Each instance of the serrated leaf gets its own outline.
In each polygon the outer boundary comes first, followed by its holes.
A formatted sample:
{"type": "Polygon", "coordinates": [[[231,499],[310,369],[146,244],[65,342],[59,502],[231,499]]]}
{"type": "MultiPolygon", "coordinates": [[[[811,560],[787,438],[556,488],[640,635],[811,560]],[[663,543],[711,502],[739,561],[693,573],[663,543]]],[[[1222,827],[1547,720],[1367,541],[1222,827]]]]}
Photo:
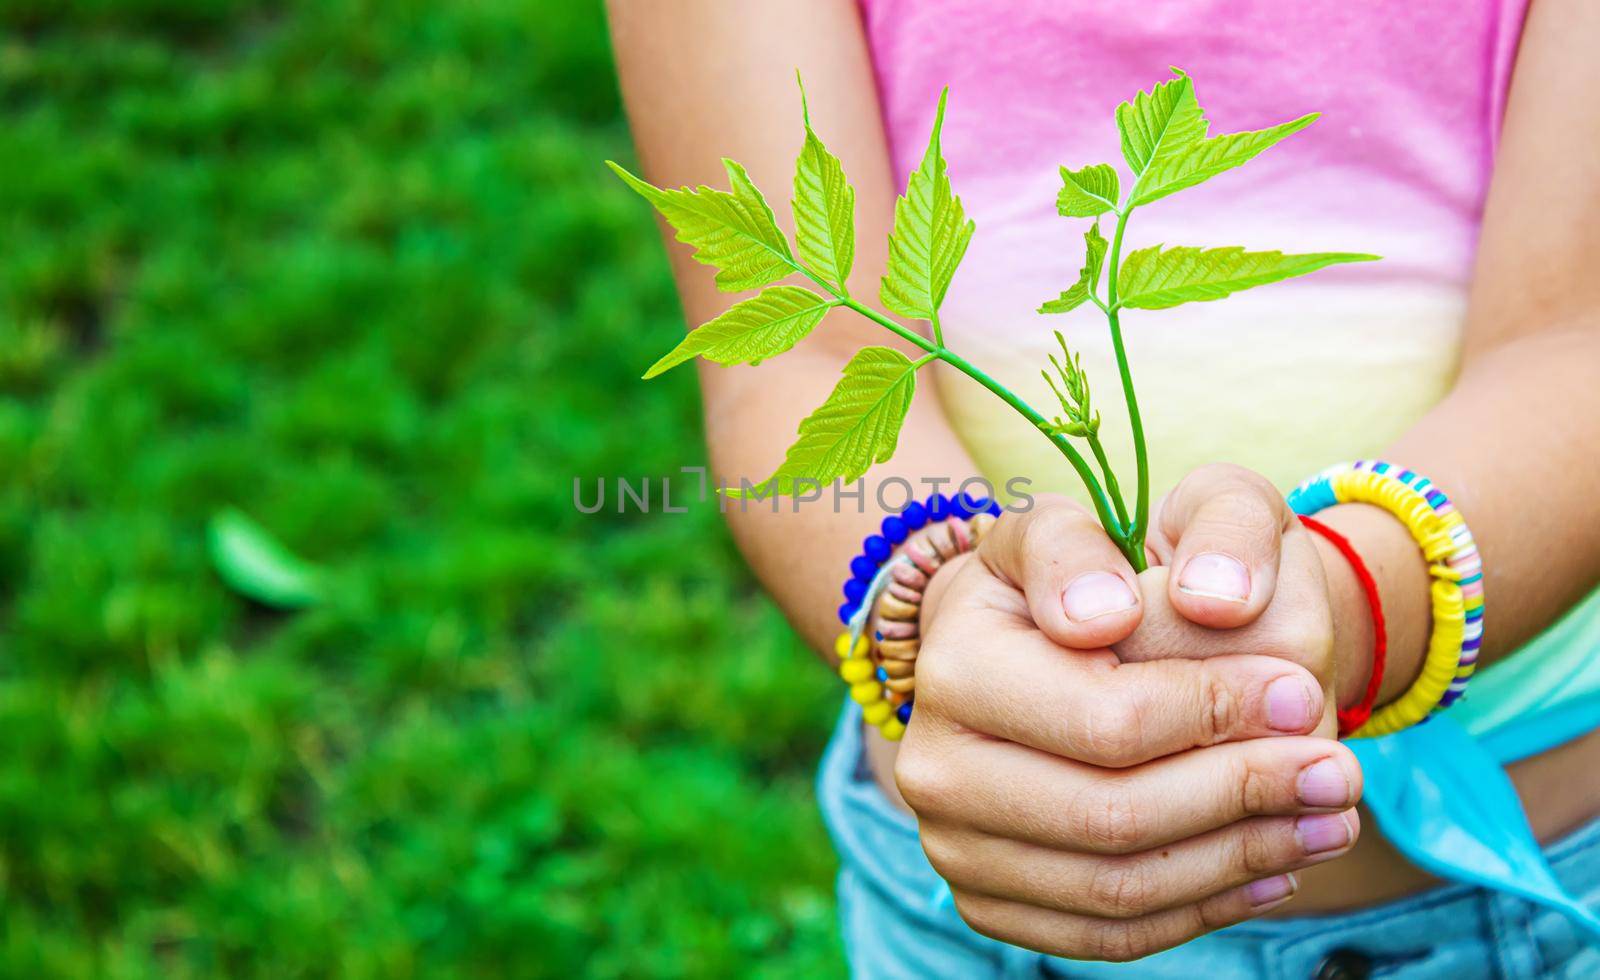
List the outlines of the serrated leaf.
{"type": "Polygon", "coordinates": [[[768,288],[757,296],[737,303],[719,316],[689,333],[679,345],[655,363],[642,377],[649,379],[698,355],[719,364],[756,363],[787,351],[810,332],[836,303],[802,287],[781,285],[768,288]]]}
{"type": "Polygon", "coordinates": [[[906,193],[896,200],[894,229],[891,234],[887,274],[883,278],[879,294],[884,305],[892,311],[914,318],[932,319],[941,304],[974,231],[975,223],[965,218],[961,200],[952,193],[940,147],[940,137],[948,90],[941,95],[923,164],[909,176],[906,193]]]}
{"type": "Polygon", "coordinates": [[[321,570],[293,554],[259,525],[241,512],[230,508],[214,514],[209,523],[207,541],[210,558],[219,575],[228,586],[254,601],[279,609],[299,609],[317,604],[325,598],[325,575],[321,570]]]}
{"type": "Polygon", "coordinates": [[[1123,154],[1134,174],[1138,175],[1206,135],[1207,122],[1196,99],[1191,79],[1181,71],[1173,69],[1178,77],[1157,85],[1148,93],[1140,91],[1132,101],[1119,104],[1115,114],[1120,133],[1123,154]]]}
{"type": "Polygon", "coordinates": [[[1175,192],[1198,184],[1216,175],[1244,164],[1288,136],[1311,124],[1319,115],[1312,113],[1289,122],[1265,129],[1205,138],[1191,143],[1151,164],[1139,178],[1129,202],[1134,205],[1146,204],[1175,192]]]}
{"type": "MultiPolygon", "coordinates": [[[[863,475],[873,464],[888,460],[894,452],[901,427],[913,397],[916,367],[903,354],[890,348],[874,346],[861,349],[844,368],[842,377],[826,401],[799,424],[799,439],[789,448],[784,461],[770,477],[751,491],[758,497],[794,493],[796,480],[812,480],[823,486],[839,478],[849,482],[863,475]]],[[[728,489],[728,496],[745,496],[739,489],[728,489]]]]}
{"type": "Polygon", "coordinates": [[[1107,240],[1100,234],[1097,221],[1085,233],[1086,259],[1077,281],[1056,299],[1047,301],[1039,307],[1038,312],[1045,314],[1052,314],[1069,312],[1089,299],[1098,285],[1098,280],[1108,246],[1107,240]]]}
{"type": "Polygon", "coordinates": [[[1073,171],[1063,166],[1060,170],[1063,186],[1057,197],[1058,214],[1068,217],[1094,217],[1116,208],[1119,195],[1119,180],[1116,170],[1108,164],[1095,164],[1073,171]]]}
{"type": "Polygon", "coordinates": [[[796,243],[801,257],[817,275],[843,292],[853,264],[855,242],[853,214],[855,195],[838,158],[831,154],[812,129],[802,85],[801,94],[806,137],[796,164],[792,205],[796,226],[796,243]]]}
{"type": "Polygon", "coordinates": [[[1245,289],[1298,276],[1335,264],[1376,260],[1379,256],[1357,253],[1321,253],[1287,254],[1276,251],[1248,252],[1238,247],[1209,248],[1156,246],[1131,252],[1121,263],[1119,279],[1119,306],[1146,309],[1169,308],[1187,302],[1216,300],[1245,289]]]}
{"type": "Polygon", "coordinates": [[[719,270],[714,281],[721,291],[736,292],[768,285],[796,271],[787,240],[776,224],[774,215],[740,163],[723,159],[732,191],[722,191],[708,187],[668,189],[655,187],[610,160],[606,164],[633,189],[651,203],[676,230],[678,240],[695,248],[694,259],[719,270]]]}

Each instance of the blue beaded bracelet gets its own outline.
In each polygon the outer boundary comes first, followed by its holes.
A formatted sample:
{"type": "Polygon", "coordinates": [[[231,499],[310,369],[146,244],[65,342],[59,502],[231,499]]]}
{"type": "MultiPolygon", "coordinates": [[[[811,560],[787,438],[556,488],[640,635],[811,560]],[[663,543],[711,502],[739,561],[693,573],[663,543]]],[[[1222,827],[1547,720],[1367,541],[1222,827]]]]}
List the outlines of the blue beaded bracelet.
{"type": "MultiPolygon", "coordinates": [[[[942,522],[953,518],[968,519],[980,513],[988,513],[997,517],[1003,512],[999,503],[989,498],[977,498],[963,492],[953,497],[934,492],[923,502],[910,502],[899,515],[886,516],[881,523],[881,533],[871,534],[863,540],[862,553],[852,558],[849,565],[851,580],[867,586],[892,554],[895,546],[904,542],[910,533],[930,523],[942,522]]],[[[847,582],[844,593],[846,600],[838,609],[839,620],[848,625],[862,605],[865,589],[859,594],[854,593],[847,582]]]]}

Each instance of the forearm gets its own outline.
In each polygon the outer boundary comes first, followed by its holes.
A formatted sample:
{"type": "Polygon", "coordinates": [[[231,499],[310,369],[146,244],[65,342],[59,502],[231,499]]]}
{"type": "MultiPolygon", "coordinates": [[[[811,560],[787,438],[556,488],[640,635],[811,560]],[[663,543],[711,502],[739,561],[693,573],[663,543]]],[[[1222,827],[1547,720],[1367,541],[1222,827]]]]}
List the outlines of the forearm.
{"type": "MultiPolygon", "coordinates": [[[[623,92],[647,179],[662,185],[696,184],[721,171],[720,157],[737,158],[767,194],[779,225],[792,232],[786,189],[793,185],[801,110],[795,72],[803,73],[811,118],[825,122],[821,136],[842,162],[855,192],[855,261],[849,281],[850,296],[876,308],[898,180],[891,173],[869,53],[856,5],[848,0],[786,0],[754,4],[731,4],[705,0],[665,4],[613,1],[608,3],[623,92]]],[[[977,472],[941,415],[931,365],[916,377],[916,393],[893,460],[867,473],[864,499],[838,499],[831,490],[796,511],[792,497],[775,502],[724,500],[735,537],[755,571],[808,641],[831,654],[845,565],[884,516],[877,489],[898,476],[924,498],[931,489],[923,479],[950,476],[956,484],[977,472]]],[[[907,343],[848,309],[832,311],[804,342],[760,369],[701,367],[707,435],[716,476],[733,487],[765,479],[781,460],[801,418],[825,400],[854,351],[871,343],[913,352],[907,343]]],[[[689,327],[711,320],[739,297],[717,292],[708,271],[678,245],[669,246],[689,327]]],[[[907,492],[898,482],[887,488],[882,501],[898,508],[907,492]]]]}
{"type": "MultiPolygon", "coordinates": [[[[1600,474],[1600,327],[1592,323],[1526,335],[1472,358],[1451,394],[1384,453],[1388,460],[1424,473],[1448,492],[1470,526],[1483,559],[1488,610],[1481,662],[1492,662],[1534,636],[1600,583],[1600,526],[1591,496],[1600,474]]],[[[1389,663],[1379,703],[1395,698],[1418,676],[1430,629],[1427,569],[1409,532],[1389,515],[1367,505],[1342,505],[1318,516],[1350,538],[1378,581],[1389,632],[1389,663]]],[[[1355,701],[1369,673],[1373,637],[1364,599],[1347,565],[1323,542],[1323,554],[1338,615],[1336,640],[1341,652],[1340,702],[1355,701]]]]}

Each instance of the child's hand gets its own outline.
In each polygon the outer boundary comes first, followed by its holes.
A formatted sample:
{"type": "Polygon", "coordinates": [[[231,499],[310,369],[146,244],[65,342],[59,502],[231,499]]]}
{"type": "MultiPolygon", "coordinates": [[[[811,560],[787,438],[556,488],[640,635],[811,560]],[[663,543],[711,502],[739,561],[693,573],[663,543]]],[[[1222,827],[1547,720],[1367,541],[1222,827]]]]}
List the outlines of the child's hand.
{"type": "Polygon", "coordinates": [[[1283,658],[1301,665],[1317,677],[1324,691],[1324,716],[1318,734],[1334,735],[1335,696],[1334,615],[1366,616],[1366,609],[1333,610],[1323,560],[1312,534],[1303,527],[1273,485],[1262,476],[1237,466],[1213,465],[1194,470],[1159,504],[1149,544],[1153,566],[1140,576],[1144,610],[1140,629],[1113,646],[1122,661],[1139,662],[1168,658],[1202,658],[1224,654],[1256,654],[1283,658]]]}
{"type": "Polygon", "coordinates": [[[1308,736],[1323,715],[1322,686],[1303,667],[1282,659],[1241,655],[1122,664],[1105,646],[1126,640],[1141,619],[1132,570],[1090,514],[1070,503],[1041,500],[1032,513],[1004,515],[962,567],[937,577],[924,606],[925,640],[917,663],[917,705],[895,767],[897,785],[919,820],[923,845],[936,870],[950,883],[958,910],[976,930],[997,938],[1063,956],[1124,960],[1148,954],[1275,907],[1294,893],[1293,871],[1347,852],[1360,828],[1353,806],[1361,790],[1360,768],[1344,745],[1308,736]]]}

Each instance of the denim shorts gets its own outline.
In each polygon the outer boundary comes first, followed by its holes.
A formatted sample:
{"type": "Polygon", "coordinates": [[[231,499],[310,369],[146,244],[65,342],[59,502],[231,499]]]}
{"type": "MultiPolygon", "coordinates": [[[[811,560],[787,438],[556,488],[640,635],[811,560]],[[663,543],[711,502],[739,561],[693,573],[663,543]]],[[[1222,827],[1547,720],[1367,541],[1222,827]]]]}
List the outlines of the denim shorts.
{"type": "MultiPolygon", "coordinates": [[[[817,778],[820,805],[841,859],[838,889],[842,931],[853,975],[878,980],[898,978],[1129,977],[1182,980],[1385,977],[1406,980],[1505,978],[1600,978],[1600,950],[1564,916],[1503,893],[1459,885],[1447,886],[1390,903],[1340,915],[1246,922],[1130,964],[1064,961],[1004,944],[973,933],[958,916],[921,849],[914,820],[887,802],[865,765],[859,708],[846,704],[817,778]]],[[[1600,821],[1593,822],[1545,850],[1560,881],[1589,908],[1600,906],[1600,821]]]]}

